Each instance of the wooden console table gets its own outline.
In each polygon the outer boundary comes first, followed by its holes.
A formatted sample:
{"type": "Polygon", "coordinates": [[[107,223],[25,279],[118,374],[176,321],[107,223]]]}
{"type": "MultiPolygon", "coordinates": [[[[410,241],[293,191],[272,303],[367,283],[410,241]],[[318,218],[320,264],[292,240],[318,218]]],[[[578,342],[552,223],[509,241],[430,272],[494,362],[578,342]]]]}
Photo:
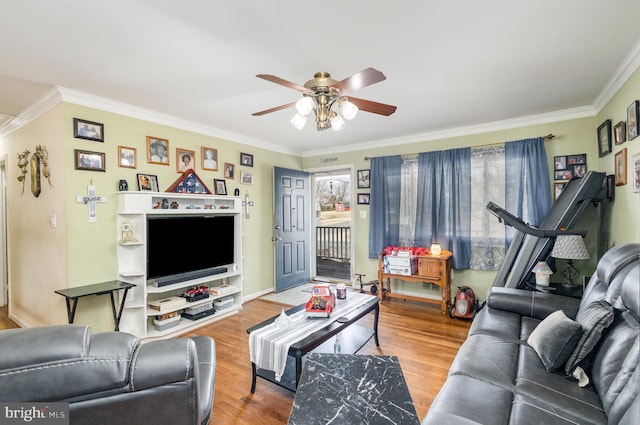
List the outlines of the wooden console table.
{"type": "Polygon", "coordinates": [[[451,263],[452,253],[447,250],[442,250],[441,255],[437,256],[428,255],[422,256],[417,256],[418,269],[417,274],[411,275],[404,275],[385,273],[384,268],[383,253],[380,253],[378,257],[379,262],[378,279],[381,289],[379,293],[380,299],[391,298],[397,298],[408,299],[425,302],[440,302],[442,314],[448,314],[451,303],[451,263]],[[437,285],[441,288],[441,300],[435,300],[428,298],[402,294],[393,293],[391,287],[391,279],[396,279],[409,282],[430,283],[437,285]]]}

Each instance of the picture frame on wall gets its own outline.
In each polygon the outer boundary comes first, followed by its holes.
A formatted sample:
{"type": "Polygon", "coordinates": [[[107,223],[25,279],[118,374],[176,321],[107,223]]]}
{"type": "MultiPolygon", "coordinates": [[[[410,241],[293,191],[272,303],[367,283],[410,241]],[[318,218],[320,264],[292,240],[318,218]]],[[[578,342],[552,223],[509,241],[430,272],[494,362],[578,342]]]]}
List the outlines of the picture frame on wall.
{"type": "Polygon", "coordinates": [[[616,145],[619,145],[625,142],[627,139],[626,122],[624,121],[619,121],[614,127],[614,140],[616,145]]]}
{"type": "Polygon", "coordinates": [[[574,155],[558,156],[554,156],[554,180],[570,180],[573,178],[579,178],[585,176],[587,169],[587,158],[586,154],[572,154],[574,155]]]}
{"type": "Polygon", "coordinates": [[[224,178],[227,179],[234,179],[235,173],[235,165],[230,163],[224,163],[224,178]]]}
{"type": "Polygon", "coordinates": [[[639,111],[640,107],[640,103],[637,99],[628,106],[627,111],[627,140],[631,141],[632,140],[637,137],[640,132],[640,113],[639,111]]]}
{"type": "Polygon", "coordinates": [[[566,187],[567,183],[554,183],[554,201],[556,201],[564,189],[566,187]]]}
{"type": "Polygon", "coordinates": [[[640,153],[636,153],[632,158],[633,176],[633,180],[632,191],[635,192],[640,192],[640,153]]]}
{"type": "Polygon", "coordinates": [[[118,146],[118,151],[119,161],[118,166],[125,168],[136,168],[137,152],[136,148],[127,147],[123,146],[118,146]]]}
{"type": "Polygon", "coordinates": [[[611,144],[612,133],[611,120],[607,119],[598,127],[597,132],[598,147],[599,157],[603,157],[612,152],[612,142],[611,144]]]}
{"type": "Polygon", "coordinates": [[[137,174],[138,190],[141,191],[150,191],[157,192],[159,191],[158,186],[158,180],[156,175],[144,174],[137,174]]]}
{"type": "Polygon", "coordinates": [[[222,179],[214,179],[214,191],[215,195],[227,195],[226,182],[226,180],[222,179]]]}
{"type": "Polygon", "coordinates": [[[358,193],[357,196],[357,204],[364,205],[369,205],[370,203],[370,194],[368,193],[358,193]]]}
{"type": "Polygon", "coordinates": [[[183,173],[188,170],[193,170],[195,166],[195,151],[178,148],[176,148],[176,171],[179,173],[183,173]]]}
{"type": "Polygon", "coordinates": [[[357,188],[360,189],[366,189],[370,188],[370,169],[365,169],[361,170],[357,170],[357,188]]]}
{"type": "Polygon", "coordinates": [[[148,163],[153,164],[168,165],[170,164],[169,153],[169,140],[156,137],[152,136],[146,136],[147,149],[147,153],[148,163]]]}
{"type": "Polygon", "coordinates": [[[101,152],[97,152],[82,150],[74,150],[75,154],[75,170],[81,170],[96,171],[105,172],[105,153],[101,152]]]}
{"type": "Polygon", "coordinates": [[[615,186],[627,185],[627,166],[626,162],[627,150],[628,149],[624,148],[615,154],[614,160],[614,164],[615,186]]]}
{"type": "Polygon", "coordinates": [[[74,137],[77,138],[99,142],[104,142],[104,124],[96,122],[81,119],[77,118],[73,118],[74,137]]]}
{"type": "Polygon", "coordinates": [[[244,153],[240,153],[240,164],[244,166],[253,167],[254,165],[254,161],[253,156],[252,154],[244,153]]]}
{"type": "Polygon", "coordinates": [[[201,148],[201,152],[202,162],[201,166],[203,170],[218,171],[218,153],[217,149],[203,146],[201,148]]]}
{"type": "Polygon", "coordinates": [[[253,184],[253,174],[248,172],[243,172],[245,171],[241,172],[241,180],[240,178],[241,183],[246,184],[253,184]]]}

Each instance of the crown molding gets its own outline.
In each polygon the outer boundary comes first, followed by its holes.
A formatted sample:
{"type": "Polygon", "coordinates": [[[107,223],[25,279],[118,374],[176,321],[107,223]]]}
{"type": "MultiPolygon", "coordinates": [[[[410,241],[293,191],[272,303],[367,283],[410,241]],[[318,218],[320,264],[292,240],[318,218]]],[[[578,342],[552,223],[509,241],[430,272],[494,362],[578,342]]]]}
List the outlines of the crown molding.
{"type": "Polygon", "coordinates": [[[485,133],[497,131],[569,120],[595,116],[596,112],[593,106],[585,106],[546,113],[516,118],[475,125],[437,131],[394,138],[374,141],[331,150],[324,149],[322,150],[304,151],[303,157],[309,157],[319,155],[325,155],[335,153],[342,153],[384,147],[424,142],[485,133]]]}
{"type": "Polygon", "coordinates": [[[594,101],[594,108],[598,114],[621,88],[626,82],[640,66],[640,38],[607,83],[600,92],[594,101]]]}
{"type": "Polygon", "coordinates": [[[166,114],[101,97],[78,91],[62,87],[58,87],[64,102],[71,103],[87,107],[130,117],[192,132],[222,139],[237,143],[243,143],[255,147],[277,152],[300,156],[302,151],[289,149],[284,147],[248,137],[240,134],[229,132],[166,114]]]}
{"type": "Polygon", "coordinates": [[[5,137],[39,117],[59,104],[63,101],[60,93],[57,88],[53,88],[37,101],[35,102],[19,115],[10,120],[4,125],[0,127],[0,138],[5,137]]]}

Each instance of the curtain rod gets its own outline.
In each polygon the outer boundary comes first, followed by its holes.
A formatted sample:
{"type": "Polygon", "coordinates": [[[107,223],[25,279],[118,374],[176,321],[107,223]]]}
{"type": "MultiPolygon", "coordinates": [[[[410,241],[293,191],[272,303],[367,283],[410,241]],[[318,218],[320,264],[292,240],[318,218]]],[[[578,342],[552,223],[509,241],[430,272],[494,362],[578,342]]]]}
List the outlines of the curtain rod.
{"type": "MultiPolygon", "coordinates": [[[[495,142],[497,143],[481,144],[483,145],[472,146],[472,148],[478,148],[492,146],[503,144],[505,143],[503,142],[495,142]]],[[[545,140],[551,140],[555,138],[556,136],[551,133],[545,136],[540,136],[545,140]]],[[[371,158],[365,155],[364,160],[368,161],[371,158]]]]}

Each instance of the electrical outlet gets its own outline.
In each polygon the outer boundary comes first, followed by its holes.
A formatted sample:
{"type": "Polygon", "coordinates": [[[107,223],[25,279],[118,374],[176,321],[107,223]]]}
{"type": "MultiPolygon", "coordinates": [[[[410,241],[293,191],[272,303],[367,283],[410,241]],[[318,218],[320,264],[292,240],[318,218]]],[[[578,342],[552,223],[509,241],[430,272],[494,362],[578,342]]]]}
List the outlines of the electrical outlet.
{"type": "Polygon", "coordinates": [[[360,213],[360,218],[362,219],[366,219],[367,217],[367,211],[365,210],[361,210],[360,213]]]}

